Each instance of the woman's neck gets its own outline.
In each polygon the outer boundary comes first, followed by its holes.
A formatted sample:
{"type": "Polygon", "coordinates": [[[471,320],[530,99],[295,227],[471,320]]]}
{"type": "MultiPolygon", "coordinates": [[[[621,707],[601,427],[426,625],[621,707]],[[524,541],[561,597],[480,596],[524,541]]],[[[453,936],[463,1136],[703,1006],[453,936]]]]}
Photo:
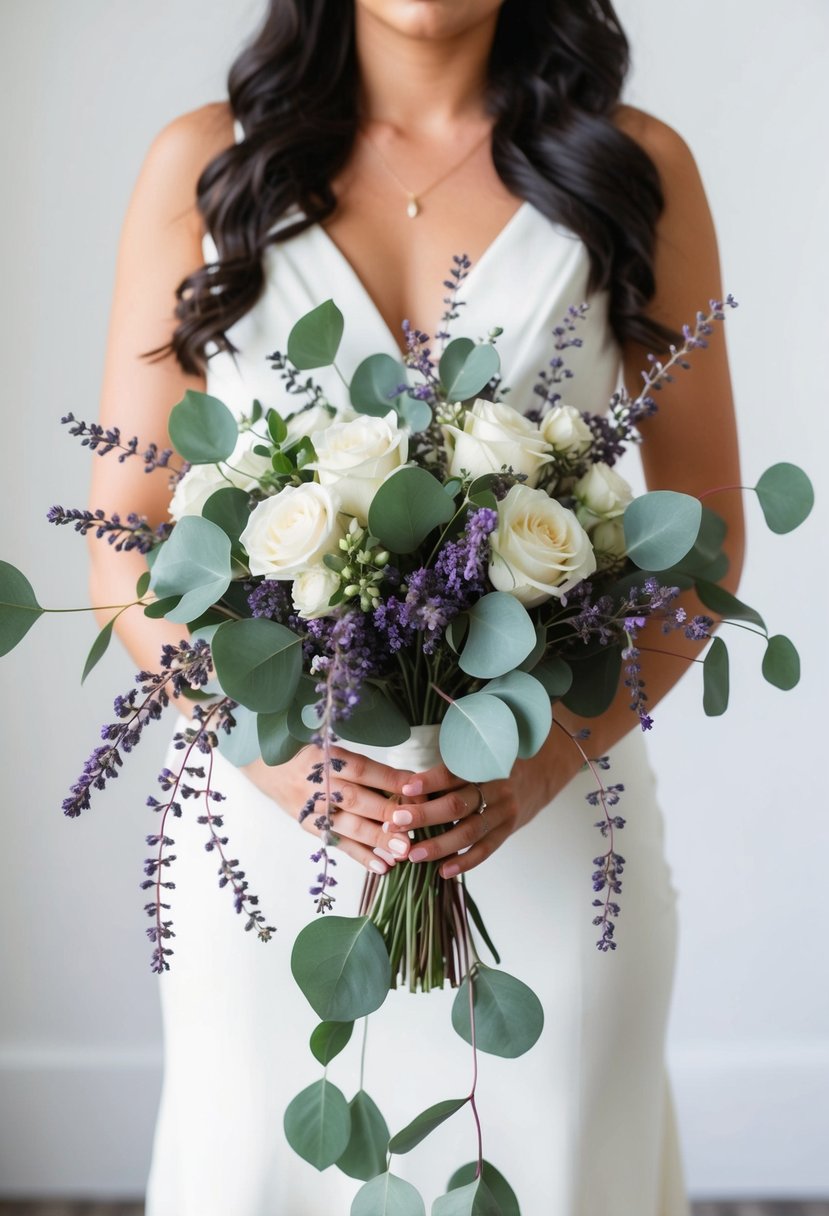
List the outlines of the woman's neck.
{"type": "Polygon", "coordinates": [[[400,30],[382,20],[362,4],[355,2],[355,42],[360,78],[360,106],[364,121],[383,124],[415,134],[434,135],[483,116],[486,69],[497,21],[497,9],[461,32],[444,36],[429,36],[429,30],[418,36],[400,30]]]}

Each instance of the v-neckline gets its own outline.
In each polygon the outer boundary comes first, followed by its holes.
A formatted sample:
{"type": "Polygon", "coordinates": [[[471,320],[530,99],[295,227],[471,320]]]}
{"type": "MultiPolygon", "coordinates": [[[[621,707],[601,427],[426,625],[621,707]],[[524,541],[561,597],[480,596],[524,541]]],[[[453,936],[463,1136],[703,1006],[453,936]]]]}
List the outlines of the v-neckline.
{"type": "MultiPolygon", "coordinates": [[[[401,349],[398,340],[353,264],[343,251],[326,230],[322,224],[316,222],[308,229],[320,234],[322,240],[340,262],[349,278],[372,312],[386,336],[390,340],[398,358],[403,359],[405,352],[401,349]]],[[[535,210],[532,203],[525,198],[501,228],[476,261],[472,263],[457,292],[457,298],[461,299],[467,292],[470,282],[474,283],[481,270],[498,251],[523,216],[535,210]]]]}

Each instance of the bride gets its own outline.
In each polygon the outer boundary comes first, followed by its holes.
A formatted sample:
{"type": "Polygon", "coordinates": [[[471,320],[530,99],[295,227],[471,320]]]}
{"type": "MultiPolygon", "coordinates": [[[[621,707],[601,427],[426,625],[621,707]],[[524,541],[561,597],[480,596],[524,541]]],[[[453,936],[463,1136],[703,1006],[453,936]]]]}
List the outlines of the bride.
{"type": "MultiPolygon", "coordinates": [[[[262,27],[229,71],[229,98],[182,115],[157,134],[141,169],[122,229],[99,420],[166,447],[168,413],[188,389],[212,392],[239,413],[256,397],[288,414],[292,401],[266,361],[301,314],[332,295],[356,330],[354,354],[404,348],[402,320],[435,334],[453,256],[464,251],[473,264],[456,330],[476,337],[496,323],[510,404],[529,412],[539,368],[553,354],[551,332],[571,304],[590,303],[564,399],[582,409],[601,410],[620,375],[635,395],[649,350],[662,354],[684,324],[721,293],[716,237],[697,166],[682,137],[659,119],[620,102],[629,49],[610,0],[271,0],[262,27]]],[[[589,726],[589,755],[607,755],[626,792],[628,877],[616,953],[598,953],[590,926],[590,860],[596,844],[580,753],[555,729],[537,756],[517,763],[509,779],[485,783],[486,815],[477,815],[477,792],[442,768],[405,772],[353,755],[341,776],[339,913],[353,915],[363,874],[439,858],[444,877],[467,872],[509,970],[534,984],[547,1020],[539,1046],[519,1061],[485,1060],[481,1086],[487,1154],[516,1189],[526,1216],[684,1216],[688,1209],[664,1050],[676,945],[676,897],[662,849],[662,816],[629,689],[621,685],[612,707],[598,719],[583,720],[556,704],[556,716],[571,732],[589,726]],[[405,824],[384,833],[388,791],[402,793],[410,822],[456,823],[413,857],[405,824]]],[[[312,1076],[303,1040],[315,1023],[289,975],[291,937],[313,912],[305,890],[309,840],[296,824],[311,759],[306,748],[283,766],[216,764],[231,841],[279,934],[265,949],[244,935],[205,855],[198,827],[176,820],[175,954],[160,984],[165,1036],[165,1077],[148,1187],[147,1216],[300,1216],[346,1212],[358,1184],[332,1168],[319,1178],[284,1142],[280,1112],[312,1076]]],[[[646,485],[690,492],[741,481],[725,346],[718,333],[693,367],[660,395],[660,411],[640,424],[646,485]]],[[[372,1090],[396,1126],[464,1083],[466,1056],[449,1043],[447,992],[422,997],[394,991],[368,1035],[372,1090]]],[[[165,521],[171,493],[165,474],[96,460],[92,505],[165,521]]],[[[91,546],[93,603],[128,602],[145,564],[141,554],[91,546]]],[[[115,628],[140,669],[155,669],[162,644],[180,641],[182,627],[125,612],[115,628]]],[[[424,1192],[440,1193],[466,1142],[454,1119],[410,1165],[424,1192]]],[[[656,706],[700,651],[677,631],[667,653],[649,653],[643,665],[649,707],[656,706]]],[[[722,499],[730,567],[723,584],[736,591],[743,555],[743,519],[738,495],[722,499]]],[[[685,592],[689,615],[705,609],[685,592]]]]}

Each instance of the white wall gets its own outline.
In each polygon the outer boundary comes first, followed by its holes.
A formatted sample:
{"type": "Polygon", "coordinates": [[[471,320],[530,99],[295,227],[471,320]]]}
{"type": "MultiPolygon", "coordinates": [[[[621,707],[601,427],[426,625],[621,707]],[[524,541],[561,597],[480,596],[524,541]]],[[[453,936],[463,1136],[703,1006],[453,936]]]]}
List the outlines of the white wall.
{"type": "MultiPolygon", "coordinates": [[[[825,1112],[829,1098],[829,1007],[825,939],[826,792],[823,783],[823,664],[815,639],[824,617],[825,574],[802,576],[822,535],[817,517],[788,539],[770,535],[751,499],[748,561],[741,594],[764,613],[772,631],[790,632],[802,652],[804,675],[798,690],[785,695],[763,683],[758,639],[730,629],[735,688],[726,718],[704,719],[697,668],[659,705],[650,741],[667,820],[669,858],[681,896],[681,944],[670,1048],[689,1177],[694,1194],[829,1194],[825,1112]]],[[[150,734],[113,791],[76,822],[63,818],[59,804],[93,744],[114,693],[128,688],[133,670],[123,655],[112,656],[80,689],[81,653],[95,633],[88,616],[48,618],[2,666],[5,872],[0,972],[4,978],[0,1043],[0,1189],[7,1194],[138,1194],[145,1176],[159,1083],[160,1025],[141,912],[146,798],[168,728],[150,734]]],[[[28,571],[47,606],[86,603],[85,542],[48,526],[43,517],[50,504],[83,505],[90,457],[58,425],[61,413],[95,416],[118,231],[138,166],[153,135],[173,115],[224,95],[223,74],[260,10],[260,0],[234,5],[207,0],[136,6],[131,0],[3,0],[0,75],[7,93],[2,145],[5,186],[0,197],[4,287],[0,299],[6,382],[1,460],[5,512],[1,555],[28,571]]],[[[636,52],[628,99],[676,126],[697,155],[718,227],[725,285],[742,304],[726,321],[747,483],[778,458],[806,464],[824,502],[825,377],[828,190],[823,139],[828,96],[829,10],[823,0],[794,0],[784,9],[768,0],[617,0],[636,52]]]]}

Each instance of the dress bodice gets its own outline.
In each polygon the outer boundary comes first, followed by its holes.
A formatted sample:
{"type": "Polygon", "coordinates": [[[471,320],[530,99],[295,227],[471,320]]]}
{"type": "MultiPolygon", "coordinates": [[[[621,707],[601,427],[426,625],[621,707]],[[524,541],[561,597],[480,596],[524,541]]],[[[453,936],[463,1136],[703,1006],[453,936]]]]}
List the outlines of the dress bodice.
{"type": "MultiPolygon", "coordinates": [[[[586,319],[578,323],[575,334],[584,344],[563,351],[564,364],[575,373],[560,390],[566,404],[603,413],[620,377],[621,351],[609,324],[607,291],[588,293],[589,257],[583,240],[524,201],[470,270],[456,295],[463,304],[450,328],[451,335],[483,339],[495,325],[505,330],[497,340],[506,402],[523,413],[537,406],[538,373],[555,355],[553,331],[571,307],[589,303],[586,319]]],[[[285,415],[295,411],[305,399],[287,395],[282,379],[266,358],[276,350],[285,353],[289,331],[300,317],[330,297],[345,315],[345,330],[336,362],[347,381],[366,355],[383,352],[400,359],[398,343],[350,262],[320,224],[314,224],[297,235],[268,246],[263,256],[264,285],[256,304],[227,331],[239,352],[235,357],[208,345],[207,392],[220,398],[235,414],[248,413],[255,398],[285,415]]],[[[312,373],[334,406],[346,405],[346,389],[334,369],[327,368],[312,373]]],[[[206,263],[219,260],[215,242],[209,233],[202,240],[206,263]]],[[[426,318],[412,318],[412,325],[434,335],[437,317],[430,327],[426,318]]],[[[272,231],[294,218],[294,211],[275,224],[272,231]]],[[[237,121],[237,141],[242,133],[237,121]]]]}

